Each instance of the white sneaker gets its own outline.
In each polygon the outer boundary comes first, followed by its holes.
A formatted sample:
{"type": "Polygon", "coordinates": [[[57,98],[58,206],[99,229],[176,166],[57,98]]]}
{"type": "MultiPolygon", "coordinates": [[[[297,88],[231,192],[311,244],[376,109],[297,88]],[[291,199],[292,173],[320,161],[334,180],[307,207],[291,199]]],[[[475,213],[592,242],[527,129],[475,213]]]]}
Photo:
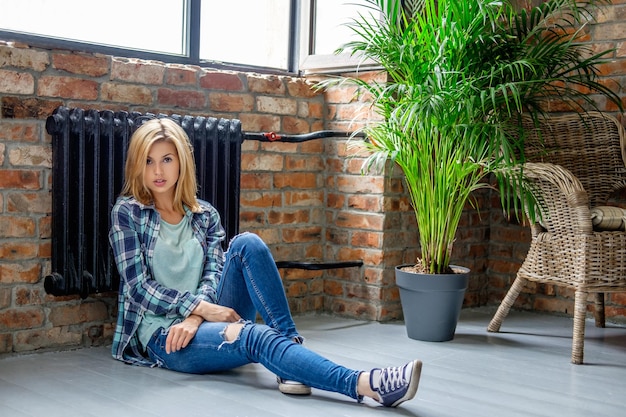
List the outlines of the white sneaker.
{"type": "Polygon", "coordinates": [[[296,381],[283,379],[277,376],[278,387],[280,392],[284,394],[297,395],[311,395],[311,388],[308,386],[296,381]]]}

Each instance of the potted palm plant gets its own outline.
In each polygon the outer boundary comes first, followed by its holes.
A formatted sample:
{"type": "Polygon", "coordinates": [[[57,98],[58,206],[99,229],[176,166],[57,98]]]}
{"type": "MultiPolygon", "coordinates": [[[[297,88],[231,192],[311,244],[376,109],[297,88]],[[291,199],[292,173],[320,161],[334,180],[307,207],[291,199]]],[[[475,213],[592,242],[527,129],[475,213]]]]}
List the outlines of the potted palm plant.
{"type": "Polygon", "coordinates": [[[468,270],[450,265],[452,249],[461,214],[477,189],[497,184],[505,212],[517,212],[521,205],[533,208],[533,191],[526,188],[520,167],[524,160],[522,129],[519,116],[525,111],[540,123],[545,114],[545,103],[557,100],[579,111],[596,107],[590,93],[601,94],[621,107],[619,97],[598,80],[597,66],[604,62],[610,51],[596,53],[581,38],[601,1],[549,0],[525,9],[511,0],[366,0],[368,10],[348,24],[356,38],[342,48],[380,65],[387,75],[385,83],[364,81],[355,76],[323,81],[322,88],[338,83],[354,83],[371,97],[371,105],[381,119],[362,128],[368,155],[363,169],[385,170],[390,159],[402,169],[418,225],[421,255],[415,264],[396,267],[396,274],[408,336],[415,339],[439,341],[452,339],[463,302],[468,270]],[[424,285],[436,293],[409,295],[419,285],[424,285]],[[422,275],[405,277],[406,268],[422,275]],[[443,307],[443,318],[437,318],[436,307],[443,307]],[[414,307],[426,309],[416,313],[409,311],[414,307]],[[422,329],[422,324],[431,324],[430,328],[422,329]],[[459,282],[449,282],[461,275],[459,282]]]}

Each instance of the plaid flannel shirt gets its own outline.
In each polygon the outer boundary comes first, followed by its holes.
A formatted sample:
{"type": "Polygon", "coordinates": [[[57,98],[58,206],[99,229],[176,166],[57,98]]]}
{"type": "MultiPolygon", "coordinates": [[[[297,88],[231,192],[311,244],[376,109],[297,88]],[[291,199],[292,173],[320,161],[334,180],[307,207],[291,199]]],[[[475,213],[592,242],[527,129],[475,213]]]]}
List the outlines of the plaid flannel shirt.
{"type": "Polygon", "coordinates": [[[217,210],[205,201],[199,201],[203,212],[193,213],[185,206],[185,217],[190,218],[194,237],[200,241],[205,257],[202,277],[195,293],[182,292],[164,287],[156,282],[152,275],[152,260],[160,226],[160,217],[154,206],[145,206],[132,197],[119,197],[111,212],[111,224],[109,239],[120,276],[120,286],[118,296],[118,311],[117,324],[112,347],[113,358],[129,363],[147,366],[154,365],[144,354],[137,336],[137,329],[145,311],[181,320],[189,316],[202,300],[214,303],[216,299],[216,287],[224,265],[224,255],[221,244],[225,236],[217,210]]]}

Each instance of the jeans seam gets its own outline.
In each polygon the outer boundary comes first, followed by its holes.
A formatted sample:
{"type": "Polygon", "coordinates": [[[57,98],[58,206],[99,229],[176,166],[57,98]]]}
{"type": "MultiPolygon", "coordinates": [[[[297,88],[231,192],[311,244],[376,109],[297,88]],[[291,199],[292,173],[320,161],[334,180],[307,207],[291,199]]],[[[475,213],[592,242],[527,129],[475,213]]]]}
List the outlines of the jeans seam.
{"type": "Polygon", "coordinates": [[[262,306],[265,313],[270,320],[271,321],[271,327],[277,327],[278,323],[272,313],[267,307],[265,300],[262,293],[260,292],[256,283],[256,280],[250,272],[250,269],[248,264],[244,257],[241,257],[242,263],[246,269],[246,271],[250,277],[249,281],[250,281],[256,295],[262,306]]]}
{"type": "MultiPolygon", "coordinates": [[[[244,256],[239,249],[235,252],[231,252],[231,259],[235,257],[239,258],[243,268],[245,268],[246,273],[248,274],[249,280],[257,297],[261,304],[266,315],[271,322],[271,327],[277,327],[278,325],[276,319],[272,313],[267,307],[263,294],[259,290],[256,281],[250,269],[249,264],[244,256]]],[[[231,244],[235,240],[238,236],[236,236],[231,240],[231,244]]]]}

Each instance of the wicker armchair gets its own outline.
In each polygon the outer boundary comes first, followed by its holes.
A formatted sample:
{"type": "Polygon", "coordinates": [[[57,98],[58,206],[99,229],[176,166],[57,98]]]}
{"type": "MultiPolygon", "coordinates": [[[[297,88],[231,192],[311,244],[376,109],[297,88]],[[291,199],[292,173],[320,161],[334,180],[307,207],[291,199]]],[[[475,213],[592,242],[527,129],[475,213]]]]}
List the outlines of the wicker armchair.
{"type": "Polygon", "coordinates": [[[521,291],[529,281],[571,288],[575,290],[573,335],[571,361],[575,364],[581,364],[583,360],[585,321],[589,294],[595,294],[595,312],[596,326],[604,327],[604,293],[626,291],[626,233],[623,229],[615,231],[595,231],[592,223],[591,208],[606,205],[611,194],[626,185],[626,149],[624,128],[615,118],[597,113],[552,116],[539,128],[541,136],[533,128],[533,133],[527,140],[525,149],[529,162],[524,167],[526,175],[538,189],[544,212],[541,223],[531,224],[532,238],[528,254],[517,274],[516,278],[489,325],[488,331],[497,332],[521,291]]]}

